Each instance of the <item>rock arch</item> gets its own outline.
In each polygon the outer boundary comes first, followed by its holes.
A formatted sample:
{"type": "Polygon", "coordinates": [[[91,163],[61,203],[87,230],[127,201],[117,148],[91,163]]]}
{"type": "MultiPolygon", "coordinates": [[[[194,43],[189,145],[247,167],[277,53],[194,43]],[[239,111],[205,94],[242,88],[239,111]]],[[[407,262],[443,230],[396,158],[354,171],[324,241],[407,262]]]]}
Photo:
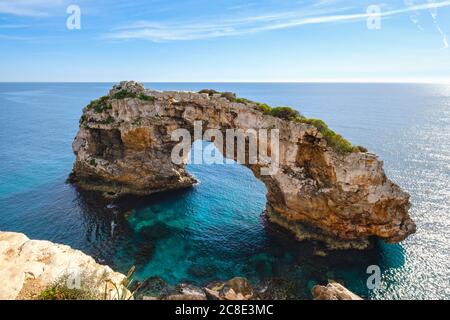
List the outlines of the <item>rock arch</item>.
{"type": "Polygon", "coordinates": [[[388,242],[399,242],[415,231],[415,225],[408,214],[410,204],[408,195],[386,177],[381,162],[374,154],[358,151],[343,154],[335,150],[316,127],[310,124],[280,119],[264,113],[258,104],[248,101],[213,92],[204,93],[145,90],[142,85],[134,82],[122,82],[111,90],[108,95],[93,102],[84,109],[80,122],[80,129],[73,143],[76,159],[70,180],[83,188],[103,192],[107,195],[133,194],[142,195],[188,187],[197,182],[187,172],[184,165],[173,164],[170,157],[171,151],[177,142],[171,140],[171,132],[180,128],[192,130],[194,121],[203,121],[203,128],[224,130],[228,128],[243,129],[278,128],[280,133],[280,171],[270,176],[259,175],[261,165],[248,165],[254,173],[267,187],[267,216],[269,220],[293,232],[299,240],[310,239],[323,241],[329,248],[366,248],[371,237],[379,237],[388,242]]]}

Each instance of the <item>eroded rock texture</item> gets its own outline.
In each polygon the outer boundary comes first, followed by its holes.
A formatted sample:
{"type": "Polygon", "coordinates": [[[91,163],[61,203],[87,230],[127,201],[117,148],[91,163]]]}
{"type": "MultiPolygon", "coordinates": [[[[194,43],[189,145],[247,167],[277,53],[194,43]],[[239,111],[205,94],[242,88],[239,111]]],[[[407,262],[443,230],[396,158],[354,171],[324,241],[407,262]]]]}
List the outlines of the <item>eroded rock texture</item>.
{"type": "Polygon", "coordinates": [[[329,282],[326,286],[316,285],[312,290],[313,299],[316,300],[363,300],[362,298],[350,291],[346,288],[340,284],[336,282],[329,282]]]}
{"type": "Polygon", "coordinates": [[[292,231],[298,239],[312,239],[322,241],[332,248],[366,248],[371,237],[379,237],[388,242],[399,242],[415,231],[415,225],[408,214],[410,196],[387,178],[383,170],[383,163],[374,154],[363,152],[339,153],[331,146],[314,125],[285,120],[268,115],[255,103],[236,99],[224,94],[144,90],[143,85],[133,82],[123,82],[112,89],[109,94],[85,108],[80,123],[80,129],[73,143],[73,149],[76,155],[72,176],[72,181],[84,188],[103,192],[107,195],[114,196],[127,193],[141,195],[188,187],[197,182],[186,172],[184,164],[174,164],[171,160],[172,149],[179,142],[171,140],[171,133],[178,128],[188,129],[193,134],[195,121],[203,121],[203,129],[218,129],[224,132],[228,129],[280,129],[280,169],[274,175],[260,175],[264,162],[248,166],[267,187],[267,216],[269,220],[292,231]]]}
{"type": "MultiPolygon", "coordinates": [[[[40,240],[31,240],[22,233],[6,232],[0,232],[0,284],[0,300],[7,300],[38,299],[43,290],[57,282],[75,272],[79,273],[79,285],[85,289],[89,288],[94,298],[115,300],[121,297],[126,298],[131,298],[131,293],[121,284],[126,277],[106,266],[96,263],[93,258],[68,246],[40,240]]],[[[78,281],[68,281],[75,286],[78,281]]]]}

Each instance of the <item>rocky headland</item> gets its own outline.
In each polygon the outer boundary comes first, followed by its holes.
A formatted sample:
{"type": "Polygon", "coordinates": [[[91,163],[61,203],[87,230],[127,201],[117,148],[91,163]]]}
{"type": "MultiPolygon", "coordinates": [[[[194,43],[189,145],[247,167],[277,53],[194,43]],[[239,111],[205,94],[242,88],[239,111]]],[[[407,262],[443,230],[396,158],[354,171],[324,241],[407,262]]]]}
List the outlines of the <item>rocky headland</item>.
{"type": "MultiPolygon", "coordinates": [[[[171,133],[177,129],[186,129],[193,133],[195,121],[203,121],[203,130],[216,129],[224,132],[228,129],[279,129],[279,170],[271,175],[260,175],[261,168],[270,164],[246,164],[267,187],[267,206],[266,215],[269,220],[294,233],[299,240],[320,240],[332,249],[368,248],[371,239],[377,237],[391,243],[402,241],[417,229],[408,212],[410,206],[409,195],[387,178],[383,169],[383,162],[375,155],[360,147],[355,147],[331,130],[320,120],[306,118],[289,108],[272,108],[266,105],[240,98],[231,93],[222,93],[211,90],[196,92],[157,91],[145,89],[141,84],[132,81],[121,83],[113,87],[109,94],[94,101],[83,109],[79,131],[73,143],[73,148],[76,158],[70,180],[81,188],[98,191],[109,197],[115,197],[125,194],[145,195],[189,187],[197,182],[186,170],[185,163],[176,164],[171,161],[171,152],[178,142],[171,140],[171,133]]],[[[236,160],[236,157],[221,149],[222,153],[236,160]]]]}

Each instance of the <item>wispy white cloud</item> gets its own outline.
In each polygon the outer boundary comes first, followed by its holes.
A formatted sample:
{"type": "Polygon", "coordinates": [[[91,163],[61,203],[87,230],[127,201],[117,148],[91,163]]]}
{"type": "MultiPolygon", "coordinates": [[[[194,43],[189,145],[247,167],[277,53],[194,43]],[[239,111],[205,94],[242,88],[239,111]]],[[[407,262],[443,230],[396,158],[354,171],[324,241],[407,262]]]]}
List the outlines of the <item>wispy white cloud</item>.
{"type": "MultiPolygon", "coordinates": [[[[214,22],[195,22],[190,21],[183,23],[164,23],[148,21],[142,21],[131,24],[118,29],[111,33],[104,35],[105,38],[118,40],[137,39],[143,39],[157,42],[162,41],[193,40],[232,36],[252,34],[272,30],[292,28],[307,25],[359,21],[366,19],[372,15],[365,12],[342,14],[342,12],[349,12],[351,8],[337,8],[332,5],[340,0],[322,0],[312,7],[298,11],[281,12],[272,14],[248,16],[237,19],[215,19],[214,22]]],[[[381,12],[381,17],[386,17],[426,10],[438,10],[436,9],[450,6],[450,0],[436,2],[431,0],[425,3],[417,4],[410,3],[405,7],[381,12]]]]}
{"type": "Polygon", "coordinates": [[[25,41],[29,41],[34,39],[29,37],[18,36],[6,35],[0,34],[0,39],[4,40],[8,40],[25,41]]]}
{"type": "Polygon", "coordinates": [[[50,11],[56,7],[62,6],[65,2],[64,0],[0,0],[0,13],[8,14],[12,15],[21,16],[37,17],[48,16],[50,11]]]}
{"type": "Polygon", "coordinates": [[[321,7],[326,6],[333,5],[337,4],[341,2],[341,0],[317,0],[313,5],[313,7],[321,7]]]}
{"type": "MultiPolygon", "coordinates": [[[[431,7],[429,10],[431,17],[435,26],[437,30],[440,34],[442,38],[444,48],[446,49],[450,47],[449,46],[446,33],[445,34],[438,22],[438,12],[436,7],[431,7]]],[[[426,1],[430,4],[434,4],[436,2],[433,0],[428,0],[426,1]]]]}
{"type": "Polygon", "coordinates": [[[0,24],[0,29],[18,29],[25,28],[29,27],[29,25],[21,24],[0,24]]]}
{"type": "MultiPolygon", "coordinates": [[[[417,10],[411,10],[409,15],[410,17],[411,22],[421,31],[425,31],[424,30],[419,20],[420,16],[420,12],[417,10]]],[[[404,2],[405,6],[409,7],[413,7],[416,5],[416,1],[414,0],[404,0],[404,2]]]]}

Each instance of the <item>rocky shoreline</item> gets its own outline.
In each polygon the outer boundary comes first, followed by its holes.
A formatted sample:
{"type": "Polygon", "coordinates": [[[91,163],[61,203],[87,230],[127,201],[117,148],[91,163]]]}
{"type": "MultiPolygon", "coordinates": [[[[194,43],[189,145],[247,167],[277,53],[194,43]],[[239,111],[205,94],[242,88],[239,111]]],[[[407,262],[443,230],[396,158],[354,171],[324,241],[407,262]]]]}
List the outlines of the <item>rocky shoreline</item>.
{"type": "MultiPolygon", "coordinates": [[[[200,287],[185,283],[181,283],[174,287],[170,287],[161,279],[157,277],[153,277],[135,285],[134,298],[144,300],[222,300],[226,301],[239,300],[292,300],[286,288],[277,285],[258,287],[253,286],[247,279],[240,277],[236,277],[226,281],[217,281],[210,283],[204,287],[200,287]]],[[[343,285],[332,280],[325,286],[315,285],[311,291],[311,296],[313,300],[363,300],[362,298],[348,290],[343,285]]]]}
{"type": "MultiPolygon", "coordinates": [[[[92,102],[83,110],[79,131],[73,143],[73,149],[76,157],[70,181],[82,188],[102,192],[105,197],[117,197],[125,194],[144,195],[190,187],[197,182],[186,170],[185,164],[174,164],[171,160],[171,152],[176,144],[171,138],[171,133],[178,129],[185,129],[192,132],[197,121],[204,123],[203,130],[212,129],[223,131],[230,129],[278,129],[280,138],[279,170],[273,175],[261,175],[260,170],[269,164],[261,163],[247,165],[267,188],[267,215],[270,221],[279,225],[293,233],[300,240],[317,240],[323,242],[330,249],[364,249],[370,246],[372,238],[380,238],[389,243],[398,243],[416,231],[416,227],[408,213],[410,206],[409,195],[385,176],[382,163],[377,156],[360,147],[355,147],[331,130],[320,120],[306,118],[289,108],[272,108],[266,105],[237,97],[233,94],[206,90],[199,92],[158,91],[145,89],[142,84],[131,81],[121,83],[113,87],[109,94],[92,102]]],[[[235,160],[235,155],[228,155],[235,160]]]]}
{"type": "MultiPolygon", "coordinates": [[[[0,267],[2,271],[0,275],[0,300],[30,300],[51,298],[55,300],[72,298],[118,300],[136,299],[141,300],[279,300],[290,299],[282,285],[273,284],[262,287],[254,287],[246,278],[236,277],[227,281],[215,281],[203,287],[199,287],[186,283],[181,283],[174,287],[170,286],[158,277],[153,277],[141,282],[134,282],[126,275],[113,271],[110,267],[98,264],[93,258],[68,246],[40,240],[31,240],[22,233],[0,232],[0,267]],[[91,295],[75,296],[64,296],[53,295],[49,297],[49,288],[53,288],[55,283],[74,273],[75,269],[80,277],[79,284],[85,292],[88,287],[91,295]]],[[[312,298],[316,300],[362,300],[339,283],[331,282],[326,286],[316,285],[312,290],[312,298]]],[[[76,285],[76,280],[72,283],[76,285]]]]}

